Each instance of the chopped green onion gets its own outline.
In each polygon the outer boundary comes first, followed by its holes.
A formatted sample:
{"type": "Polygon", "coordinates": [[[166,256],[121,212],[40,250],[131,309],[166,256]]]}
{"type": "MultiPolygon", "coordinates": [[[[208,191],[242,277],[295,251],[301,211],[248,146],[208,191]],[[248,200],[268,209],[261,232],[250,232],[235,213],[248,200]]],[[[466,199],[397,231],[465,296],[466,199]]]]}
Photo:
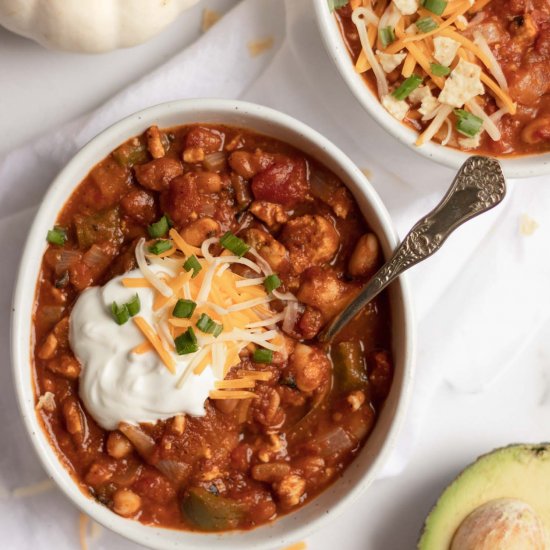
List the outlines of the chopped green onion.
{"type": "Polygon", "coordinates": [[[126,323],[130,318],[130,314],[127,305],[125,304],[119,306],[116,302],[112,302],[111,310],[114,320],[118,325],[122,325],[126,323]]]}
{"type": "Polygon", "coordinates": [[[191,318],[194,312],[196,307],[196,303],[190,300],[179,299],[174,307],[172,314],[174,317],[181,318],[191,318]]]}
{"type": "Polygon", "coordinates": [[[418,19],[415,24],[419,31],[423,33],[427,33],[432,31],[439,27],[438,25],[431,17],[427,16],[418,19]]]}
{"type": "Polygon", "coordinates": [[[415,90],[422,82],[422,78],[415,74],[414,74],[409,77],[403,81],[403,82],[398,88],[393,91],[392,95],[398,100],[403,100],[409,96],[411,92],[415,90]]]}
{"type": "Polygon", "coordinates": [[[47,242],[61,246],[63,246],[67,240],[67,232],[65,228],[59,226],[55,226],[55,227],[47,232],[47,242]]]}
{"type": "Polygon", "coordinates": [[[165,214],[156,222],[148,226],[148,231],[149,235],[153,238],[160,238],[166,235],[172,225],[169,215],[165,214]]]}
{"type": "Polygon", "coordinates": [[[172,245],[171,241],[167,240],[157,240],[153,245],[149,246],[149,251],[154,254],[158,255],[171,249],[172,245]]]}
{"type": "Polygon", "coordinates": [[[184,355],[197,352],[199,348],[197,341],[196,335],[191,327],[189,327],[186,332],[183,333],[174,340],[176,351],[178,355],[184,355]]]}
{"type": "Polygon", "coordinates": [[[264,286],[267,292],[269,293],[278,288],[282,284],[280,279],[276,274],[272,274],[272,275],[267,276],[264,281],[264,286]]]}
{"type": "Polygon", "coordinates": [[[442,15],[446,8],[448,3],[446,0],[424,0],[423,7],[429,11],[437,15],[442,15]]]}
{"type": "Polygon", "coordinates": [[[273,352],[274,351],[262,348],[259,348],[254,351],[253,360],[255,363],[259,363],[270,364],[273,359],[273,352]]]}
{"type": "Polygon", "coordinates": [[[481,129],[483,122],[481,118],[474,115],[462,109],[455,109],[454,112],[457,118],[456,128],[458,132],[468,137],[472,137],[476,136],[481,129]]]}
{"type": "Polygon", "coordinates": [[[220,239],[220,244],[225,248],[229,250],[239,257],[241,257],[251,248],[244,241],[228,231],[220,239]]]}
{"type": "Polygon", "coordinates": [[[134,316],[138,313],[140,312],[141,306],[140,300],[138,294],[136,293],[132,300],[128,302],[125,304],[129,313],[129,315],[133,317],[134,316]]]}
{"type": "Polygon", "coordinates": [[[332,12],[337,9],[341,8],[345,6],[349,3],[349,0],[328,0],[328,5],[331,12],[332,12]]]}
{"type": "Polygon", "coordinates": [[[388,26],[383,28],[379,29],[379,38],[383,47],[385,48],[389,45],[394,42],[396,38],[395,36],[394,27],[388,26]]]}
{"type": "Polygon", "coordinates": [[[440,64],[435,63],[431,63],[430,66],[431,73],[435,76],[446,76],[450,73],[451,69],[450,68],[440,64]]]}
{"type": "Polygon", "coordinates": [[[223,325],[221,324],[216,323],[214,328],[211,333],[216,339],[222,332],[223,330],[223,325]]]}
{"type": "Polygon", "coordinates": [[[199,318],[196,324],[197,328],[198,328],[203,332],[210,334],[213,334],[216,338],[221,333],[223,329],[223,325],[217,323],[211,319],[208,315],[203,313],[199,318]]]}
{"type": "Polygon", "coordinates": [[[192,270],[193,270],[193,273],[192,278],[195,278],[198,274],[201,271],[202,267],[195,255],[191,255],[185,262],[183,266],[184,270],[188,272],[192,270]]]}

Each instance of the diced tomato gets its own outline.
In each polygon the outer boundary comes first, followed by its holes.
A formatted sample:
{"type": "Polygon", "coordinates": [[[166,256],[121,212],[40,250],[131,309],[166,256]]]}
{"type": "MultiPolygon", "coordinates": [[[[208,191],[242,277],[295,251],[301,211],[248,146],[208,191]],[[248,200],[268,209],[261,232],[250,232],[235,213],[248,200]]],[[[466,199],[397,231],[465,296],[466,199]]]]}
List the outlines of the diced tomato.
{"type": "Polygon", "coordinates": [[[175,497],[175,490],[171,483],[159,473],[157,473],[148,469],[149,470],[144,470],[136,482],[132,485],[132,489],[137,493],[154,501],[159,503],[166,502],[175,497]]]}
{"type": "Polygon", "coordinates": [[[309,184],[307,180],[306,164],[302,159],[296,160],[288,158],[286,161],[277,161],[254,177],[252,183],[252,190],[254,195],[257,200],[265,200],[276,203],[288,205],[306,198],[309,192],[309,184]]]}
{"type": "Polygon", "coordinates": [[[162,195],[161,202],[164,211],[167,212],[176,225],[180,227],[191,221],[192,215],[197,213],[201,202],[196,180],[196,175],[192,173],[187,173],[177,177],[170,182],[169,190],[162,195]]]}

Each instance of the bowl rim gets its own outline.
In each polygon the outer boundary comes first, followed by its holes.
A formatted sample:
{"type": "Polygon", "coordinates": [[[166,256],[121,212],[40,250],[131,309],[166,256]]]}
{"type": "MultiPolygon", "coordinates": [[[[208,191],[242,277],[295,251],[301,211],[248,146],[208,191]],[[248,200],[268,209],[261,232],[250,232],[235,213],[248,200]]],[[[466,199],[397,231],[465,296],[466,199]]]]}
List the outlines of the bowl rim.
{"type": "MultiPolygon", "coordinates": [[[[126,139],[138,134],[161,117],[187,116],[195,112],[209,112],[217,116],[221,125],[225,116],[238,113],[244,117],[244,127],[256,120],[275,125],[290,135],[301,138],[324,151],[352,180],[374,211],[388,245],[394,250],[399,241],[389,214],[382,201],[365,176],[341,150],[326,138],[308,126],[290,116],[270,108],[247,102],[223,99],[185,99],[160,104],[141,110],[122,119],[102,131],[79,150],[52,181],[34,218],[24,245],[13,295],[10,328],[10,345],[12,372],[20,413],[34,449],[47,474],[76,507],[102,525],[132,541],[162,550],[180,548],[182,543],[189,549],[205,549],[218,542],[220,548],[230,548],[266,550],[300,540],[320,528],[329,519],[335,518],[372,483],[395,444],[410,399],[416,345],[416,330],[410,293],[407,278],[402,276],[397,284],[403,328],[402,342],[403,354],[403,373],[394,413],[378,453],[370,466],[362,473],[360,486],[351,489],[323,514],[307,524],[295,526],[282,536],[267,533],[269,528],[311,506],[319,497],[300,509],[272,523],[251,530],[222,533],[197,533],[160,528],[142,524],[137,521],[120,517],[84,493],[69,473],[60,456],[52,447],[35,410],[35,383],[32,366],[31,323],[27,312],[32,310],[35,292],[29,293],[29,284],[35,289],[45,245],[43,230],[54,221],[60,210],[58,198],[64,204],[81,180],[74,182],[73,173],[85,168],[89,171],[98,161],[84,165],[82,160],[97,153],[98,149],[106,149],[107,153],[126,139]],[[250,545],[243,538],[249,533],[258,533],[263,528],[266,534],[265,540],[255,541],[250,545]],[[174,542],[163,536],[164,532],[181,534],[181,540],[174,542]]],[[[174,121],[174,125],[191,123],[174,121]]]]}
{"type": "MultiPolygon", "coordinates": [[[[393,117],[385,110],[378,99],[365,82],[363,76],[357,73],[354,69],[352,61],[334,16],[331,12],[327,0],[311,0],[313,3],[318,27],[327,53],[335,65],[339,73],[350,90],[360,104],[374,120],[386,131],[400,142],[420,155],[437,163],[453,169],[458,170],[468,157],[480,153],[462,151],[441,145],[432,141],[420,147],[415,145],[418,133],[393,117]]],[[[550,152],[541,154],[512,157],[495,157],[500,162],[505,178],[525,178],[543,175],[550,173],[550,152]]]]}

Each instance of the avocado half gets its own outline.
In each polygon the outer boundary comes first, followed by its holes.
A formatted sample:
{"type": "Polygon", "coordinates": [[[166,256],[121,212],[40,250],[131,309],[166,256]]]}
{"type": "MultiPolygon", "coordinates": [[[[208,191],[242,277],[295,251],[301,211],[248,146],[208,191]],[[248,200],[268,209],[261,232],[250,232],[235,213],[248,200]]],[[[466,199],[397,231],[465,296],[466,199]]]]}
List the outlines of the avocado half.
{"type": "Polygon", "coordinates": [[[480,457],[468,467],[447,487],[426,519],[418,545],[418,550],[449,550],[456,532],[466,518],[480,507],[498,499],[512,499],[528,504],[539,518],[544,533],[546,548],[550,548],[550,442],[538,445],[517,444],[498,449],[480,457]]]}

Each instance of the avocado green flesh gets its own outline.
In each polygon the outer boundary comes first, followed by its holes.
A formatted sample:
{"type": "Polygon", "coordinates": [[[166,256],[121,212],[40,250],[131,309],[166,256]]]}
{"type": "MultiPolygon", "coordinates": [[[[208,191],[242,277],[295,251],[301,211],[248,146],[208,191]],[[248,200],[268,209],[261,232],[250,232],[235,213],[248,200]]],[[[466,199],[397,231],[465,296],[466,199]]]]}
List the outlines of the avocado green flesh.
{"type": "Polygon", "coordinates": [[[550,547],[550,443],[539,445],[514,445],[496,450],[481,457],[466,469],[447,487],[426,519],[421,537],[418,544],[418,550],[449,550],[454,534],[464,519],[479,506],[497,498],[511,498],[520,500],[530,505],[538,516],[546,531],[547,546],[550,547]]]}

